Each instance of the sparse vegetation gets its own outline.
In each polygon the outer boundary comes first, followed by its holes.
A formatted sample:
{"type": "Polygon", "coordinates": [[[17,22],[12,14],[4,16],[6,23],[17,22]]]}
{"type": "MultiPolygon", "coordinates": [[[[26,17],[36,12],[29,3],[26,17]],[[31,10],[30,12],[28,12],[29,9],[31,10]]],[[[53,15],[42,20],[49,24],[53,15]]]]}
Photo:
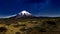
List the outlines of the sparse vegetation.
{"type": "Polygon", "coordinates": [[[0,27],[0,32],[6,32],[7,30],[8,29],[4,27],[0,27]]]}
{"type": "Polygon", "coordinates": [[[39,26],[32,28],[40,32],[46,32],[46,29],[41,27],[37,27],[39,26]]]}
{"type": "Polygon", "coordinates": [[[58,32],[57,34],[59,34],[60,28],[60,18],[31,18],[33,19],[28,18],[24,19],[26,18],[22,19],[12,19],[8,18],[10,19],[0,19],[0,32],[1,32],[5,34],[13,34],[11,33],[15,34],[13,33],[18,34],[22,34],[20,32],[24,33],[25,31],[27,33],[28,31],[28,34],[44,34],[42,33],[46,34],[48,33],[49,34],[50,34],[52,33],[50,32],[54,32],[51,34],[53,34],[54,34],[55,31],[55,33],[58,32]],[[47,33],[43,33],[45,32],[47,33]],[[49,33],[47,32],[49,32],[51,33],[49,33]],[[5,32],[6,33],[4,33],[4,32],[5,32]],[[34,33],[35,32],[37,33],[34,33]]]}
{"type": "Polygon", "coordinates": [[[20,32],[16,32],[15,34],[20,34],[20,32]]]}
{"type": "Polygon", "coordinates": [[[47,21],[46,23],[50,25],[55,25],[57,24],[53,21],[47,21]]]}
{"type": "Polygon", "coordinates": [[[8,29],[4,27],[0,27],[0,34],[5,34],[7,30],[8,29]]]}
{"type": "Polygon", "coordinates": [[[24,26],[23,28],[20,29],[20,31],[24,32],[26,30],[24,26]]]}

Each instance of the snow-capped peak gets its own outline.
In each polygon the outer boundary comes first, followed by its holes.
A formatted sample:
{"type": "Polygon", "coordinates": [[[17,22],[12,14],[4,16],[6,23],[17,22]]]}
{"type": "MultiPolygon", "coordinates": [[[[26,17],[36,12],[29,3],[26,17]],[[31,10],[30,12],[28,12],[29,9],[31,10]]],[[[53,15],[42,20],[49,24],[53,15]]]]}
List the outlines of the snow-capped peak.
{"type": "Polygon", "coordinates": [[[14,17],[11,18],[32,18],[36,16],[34,16],[30,13],[25,10],[23,10],[23,11],[19,13],[14,17]]]}
{"type": "Polygon", "coordinates": [[[19,15],[32,15],[30,13],[24,10],[25,11],[20,12],[19,15]]]}

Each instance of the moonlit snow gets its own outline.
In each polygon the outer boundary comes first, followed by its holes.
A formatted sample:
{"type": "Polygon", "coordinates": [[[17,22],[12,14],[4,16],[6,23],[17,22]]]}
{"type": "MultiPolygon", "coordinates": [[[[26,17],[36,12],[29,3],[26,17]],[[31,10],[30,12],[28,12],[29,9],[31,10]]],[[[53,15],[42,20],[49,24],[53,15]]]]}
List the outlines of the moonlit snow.
{"type": "Polygon", "coordinates": [[[32,14],[28,12],[24,10],[25,11],[20,12],[19,14],[25,15],[23,14],[27,15],[31,15],[32,14]]]}

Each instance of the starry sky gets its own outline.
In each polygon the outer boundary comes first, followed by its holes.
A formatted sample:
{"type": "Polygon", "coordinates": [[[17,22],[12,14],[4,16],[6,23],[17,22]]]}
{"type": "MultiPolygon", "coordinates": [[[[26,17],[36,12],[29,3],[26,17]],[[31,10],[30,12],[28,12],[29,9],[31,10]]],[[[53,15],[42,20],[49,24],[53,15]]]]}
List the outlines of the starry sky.
{"type": "Polygon", "coordinates": [[[15,15],[24,10],[25,10],[36,16],[60,16],[60,0],[0,0],[0,17],[4,17],[8,16],[15,15]]]}

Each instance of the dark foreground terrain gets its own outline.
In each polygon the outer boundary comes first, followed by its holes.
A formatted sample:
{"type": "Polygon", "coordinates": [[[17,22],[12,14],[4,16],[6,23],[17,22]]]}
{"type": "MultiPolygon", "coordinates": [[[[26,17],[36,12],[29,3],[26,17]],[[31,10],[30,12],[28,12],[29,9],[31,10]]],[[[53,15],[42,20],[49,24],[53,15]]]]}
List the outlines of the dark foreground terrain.
{"type": "Polygon", "coordinates": [[[19,18],[21,19],[9,18],[3,19],[2,17],[0,20],[0,34],[60,34],[60,17],[53,18],[49,17],[51,18],[43,17],[45,18],[42,17],[40,18],[19,18]]]}

